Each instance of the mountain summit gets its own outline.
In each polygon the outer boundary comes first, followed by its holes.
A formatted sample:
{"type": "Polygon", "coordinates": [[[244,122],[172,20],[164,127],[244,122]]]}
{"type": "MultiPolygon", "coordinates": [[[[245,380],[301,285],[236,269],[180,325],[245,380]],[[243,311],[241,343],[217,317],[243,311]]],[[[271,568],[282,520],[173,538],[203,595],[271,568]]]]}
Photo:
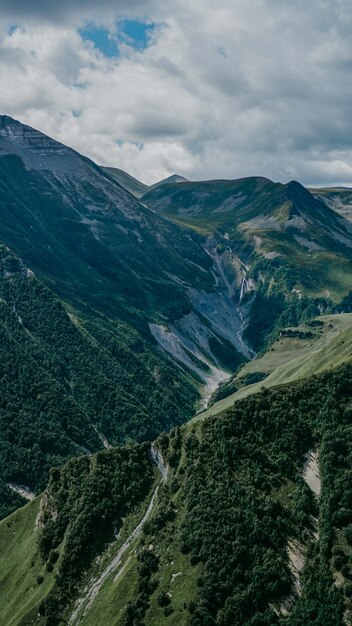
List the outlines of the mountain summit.
{"type": "Polygon", "coordinates": [[[152,189],[165,185],[179,183],[189,182],[185,177],[175,174],[173,174],[166,178],[159,181],[151,186],[152,189]]]}

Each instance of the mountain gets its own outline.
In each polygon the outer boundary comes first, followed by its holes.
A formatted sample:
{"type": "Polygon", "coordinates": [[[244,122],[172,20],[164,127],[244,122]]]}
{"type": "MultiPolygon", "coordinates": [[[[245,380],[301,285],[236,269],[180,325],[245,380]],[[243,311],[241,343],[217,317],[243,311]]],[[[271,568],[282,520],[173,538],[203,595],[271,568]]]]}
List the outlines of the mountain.
{"type": "Polygon", "coordinates": [[[313,285],[310,277],[304,282],[304,275],[301,270],[302,285],[295,286],[310,294],[329,290],[332,297],[339,297],[346,289],[346,282],[340,274],[349,268],[352,256],[352,232],[350,224],[314,196],[300,184],[293,181],[285,185],[273,182],[263,178],[248,178],[232,181],[214,181],[168,185],[150,191],[143,197],[143,201],[164,216],[208,236],[215,235],[226,245],[238,250],[246,256],[253,254],[269,259],[277,258],[287,260],[293,265],[307,269],[310,274],[320,265],[320,270],[317,274],[317,284],[313,285]],[[334,263],[333,275],[328,275],[334,263]]]}
{"type": "Polygon", "coordinates": [[[130,194],[108,176],[106,172],[84,157],[30,128],[3,116],[0,121],[1,180],[0,196],[2,205],[0,238],[41,277],[48,281],[59,295],[69,296],[72,303],[88,302],[96,308],[110,314],[122,313],[126,302],[132,307],[127,316],[153,315],[156,307],[163,314],[177,315],[177,309],[187,310],[189,305],[181,287],[169,275],[174,272],[180,282],[188,282],[192,287],[212,285],[205,272],[210,265],[205,253],[189,235],[144,207],[130,194]],[[179,292],[175,311],[170,303],[175,293],[179,292]],[[194,271],[194,262],[200,266],[200,271],[194,271]]]}
{"type": "Polygon", "coordinates": [[[152,189],[165,185],[179,183],[189,182],[187,179],[182,176],[175,174],[173,174],[166,178],[151,185],[151,189],[152,189]]]}
{"type": "Polygon", "coordinates": [[[245,308],[246,326],[244,337],[256,352],[261,349],[277,325],[298,324],[301,313],[297,316],[297,298],[302,308],[307,299],[315,301],[315,305],[321,311],[332,302],[339,302],[350,290],[350,281],[352,253],[352,233],[350,223],[315,197],[299,183],[293,181],[285,185],[258,177],[231,181],[223,180],[172,184],[153,189],[143,196],[143,202],[165,217],[199,234],[203,239],[206,248],[222,275],[245,308]],[[292,305],[296,310],[287,317],[287,310],[292,305]]]}
{"type": "Polygon", "coordinates": [[[348,220],[352,220],[352,188],[335,187],[337,188],[315,188],[310,190],[313,195],[318,199],[324,202],[329,207],[334,210],[340,215],[348,220]]]}
{"type": "Polygon", "coordinates": [[[1,120],[0,136],[1,172],[0,199],[4,208],[0,217],[0,239],[18,255],[61,299],[82,311],[94,311],[129,324],[155,345],[155,340],[175,359],[212,390],[218,379],[225,379],[250,352],[241,340],[241,316],[231,303],[221,278],[216,283],[211,271],[212,261],[197,237],[147,208],[119,185],[106,172],[84,157],[32,129],[5,117],[1,120]],[[208,313],[201,305],[205,297],[207,302],[208,313]],[[235,331],[229,335],[228,325],[235,331]],[[221,307],[222,318],[216,313],[221,307]]]}
{"type": "Polygon", "coordinates": [[[351,431],[352,337],[351,225],[344,217],[295,181],[282,185],[263,178],[205,182],[169,181],[135,198],[136,183],[123,173],[99,166],[73,150],[4,115],[0,119],[0,508],[0,622],[9,626],[97,626],[303,626],[343,626],[352,623],[352,550],[351,431]]]}
{"type": "Polygon", "coordinates": [[[143,195],[149,190],[148,186],[135,178],[121,169],[109,167],[101,167],[106,172],[122,187],[130,193],[137,198],[139,198],[143,195]]]}
{"type": "Polygon", "coordinates": [[[21,491],[37,493],[45,486],[49,468],[84,450],[89,452],[130,439],[140,440],[153,438],[159,432],[192,416],[201,395],[208,397],[221,380],[226,380],[251,353],[241,339],[241,319],[222,282],[216,285],[211,271],[212,262],[197,237],[145,207],[97,165],[69,148],[3,115],[0,120],[0,265],[2,356],[0,367],[4,377],[0,434],[0,486],[3,502],[2,516],[19,504],[21,491]],[[208,313],[203,312],[202,299],[207,301],[208,313]]]}
{"type": "Polygon", "coordinates": [[[119,184],[115,175],[69,148],[4,115],[0,119],[0,236],[3,271],[0,279],[5,317],[3,361],[6,374],[6,354],[11,354],[16,380],[23,381],[14,386],[9,376],[2,408],[6,416],[0,438],[3,460],[0,473],[5,513],[18,504],[21,491],[37,493],[45,484],[49,468],[84,450],[93,452],[104,445],[153,438],[158,432],[191,418],[197,408],[207,407],[211,394],[243,364],[267,347],[281,328],[337,308],[332,299],[340,299],[350,291],[351,239],[349,224],[297,183],[279,185],[262,178],[236,181],[180,182],[161,185],[144,195],[141,202],[119,184]],[[67,400],[67,412],[60,417],[60,396],[67,400]],[[40,384],[49,396],[45,406],[41,399],[40,384]],[[16,423],[15,433],[8,424],[16,423]]]}

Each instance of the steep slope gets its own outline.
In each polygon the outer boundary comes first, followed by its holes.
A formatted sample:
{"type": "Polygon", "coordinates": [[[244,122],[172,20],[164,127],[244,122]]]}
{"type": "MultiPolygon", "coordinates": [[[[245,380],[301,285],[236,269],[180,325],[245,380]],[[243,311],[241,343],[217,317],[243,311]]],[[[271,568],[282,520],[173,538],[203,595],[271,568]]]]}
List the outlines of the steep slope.
{"type": "Polygon", "coordinates": [[[157,308],[158,313],[176,318],[180,312],[189,310],[189,303],[182,287],[182,281],[194,287],[210,287],[212,282],[208,277],[209,259],[193,238],[142,205],[91,161],[34,130],[3,116],[0,120],[0,196],[1,206],[0,239],[18,254],[29,267],[48,282],[59,294],[74,303],[88,303],[104,313],[141,317],[152,316],[157,308]],[[178,283],[169,275],[177,277],[178,283]]]}
{"type": "Polygon", "coordinates": [[[13,568],[23,568],[22,603],[0,605],[1,619],[12,626],[68,624],[90,626],[94,624],[164,626],[192,626],[207,624],[223,626],[303,626],[343,626],[351,621],[352,534],[351,485],[349,478],[351,463],[351,395],[352,371],[350,365],[311,379],[264,392],[238,402],[220,418],[210,418],[163,435],[155,443],[159,457],[169,467],[163,484],[146,444],[99,453],[96,457],[78,459],[52,472],[48,489],[42,497],[37,525],[44,527],[36,530],[33,525],[38,504],[32,503],[0,524],[0,542],[7,556],[0,571],[1,586],[10,601],[14,590],[13,568]],[[20,551],[12,534],[17,532],[26,557],[20,562],[20,551]],[[127,493],[121,498],[126,471],[131,479],[127,493]],[[127,541],[121,560],[117,558],[127,541]]]}
{"type": "Polygon", "coordinates": [[[149,189],[148,185],[145,184],[135,178],[126,172],[118,168],[108,167],[102,167],[102,169],[110,175],[122,187],[127,191],[137,198],[139,198],[146,193],[149,189]]]}

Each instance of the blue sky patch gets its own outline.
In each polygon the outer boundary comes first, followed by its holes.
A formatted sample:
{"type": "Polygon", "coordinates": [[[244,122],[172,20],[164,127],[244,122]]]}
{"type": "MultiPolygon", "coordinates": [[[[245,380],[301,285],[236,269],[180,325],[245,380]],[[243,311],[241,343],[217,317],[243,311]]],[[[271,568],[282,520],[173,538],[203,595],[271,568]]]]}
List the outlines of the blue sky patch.
{"type": "Polygon", "coordinates": [[[130,45],[139,50],[142,50],[146,48],[148,44],[148,36],[155,26],[155,24],[146,22],[131,20],[122,20],[119,24],[119,34],[120,38],[130,45]]]}
{"type": "Polygon", "coordinates": [[[97,49],[103,54],[108,57],[115,57],[119,56],[119,44],[124,43],[140,51],[145,49],[148,44],[148,35],[155,26],[153,23],[126,19],[127,20],[121,20],[117,23],[115,32],[110,32],[108,29],[92,25],[88,25],[84,28],[78,31],[83,40],[92,42],[97,49]]]}
{"type": "Polygon", "coordinates": [[[83,40],[87,41],[91,41],[98,50],[103,54],[108,57],[113,57],[118,56],[119,52],[118,48],[118,44],[115,37],[109,33],[107,29],[103,28],[99,28],[95,26],[91,25],[84,28],[78,31],[83,40]]]}

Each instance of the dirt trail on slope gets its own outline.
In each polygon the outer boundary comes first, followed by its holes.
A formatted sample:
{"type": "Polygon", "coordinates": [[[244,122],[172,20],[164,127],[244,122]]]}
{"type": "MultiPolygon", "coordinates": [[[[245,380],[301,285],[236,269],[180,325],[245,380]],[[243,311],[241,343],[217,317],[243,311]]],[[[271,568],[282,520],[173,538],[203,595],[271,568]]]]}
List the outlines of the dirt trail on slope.
{"type": "Polygon", "coordinates": [[[117,553],[112,560],[98,577],[88,583],[84,590],[84,595],[76,601],[75,607],[68,621],[68,626],[78,625],[82,620],[91,608],[102,586],[110,574],[118,570],[115,580],[122,574],[125,564],[120,567],[122,559],[124,555],[130,547],[133,542],[141,533],[146,522],[150,516],[157,498],[159,488],[161,483],[166,481],[168,473],[168,467],[165,463],[159,450],[153,444],[150,451],[152,460],[158,468],[161,474],[161,479],[154,491],[144,516],[119,549],[117,553]]]}

